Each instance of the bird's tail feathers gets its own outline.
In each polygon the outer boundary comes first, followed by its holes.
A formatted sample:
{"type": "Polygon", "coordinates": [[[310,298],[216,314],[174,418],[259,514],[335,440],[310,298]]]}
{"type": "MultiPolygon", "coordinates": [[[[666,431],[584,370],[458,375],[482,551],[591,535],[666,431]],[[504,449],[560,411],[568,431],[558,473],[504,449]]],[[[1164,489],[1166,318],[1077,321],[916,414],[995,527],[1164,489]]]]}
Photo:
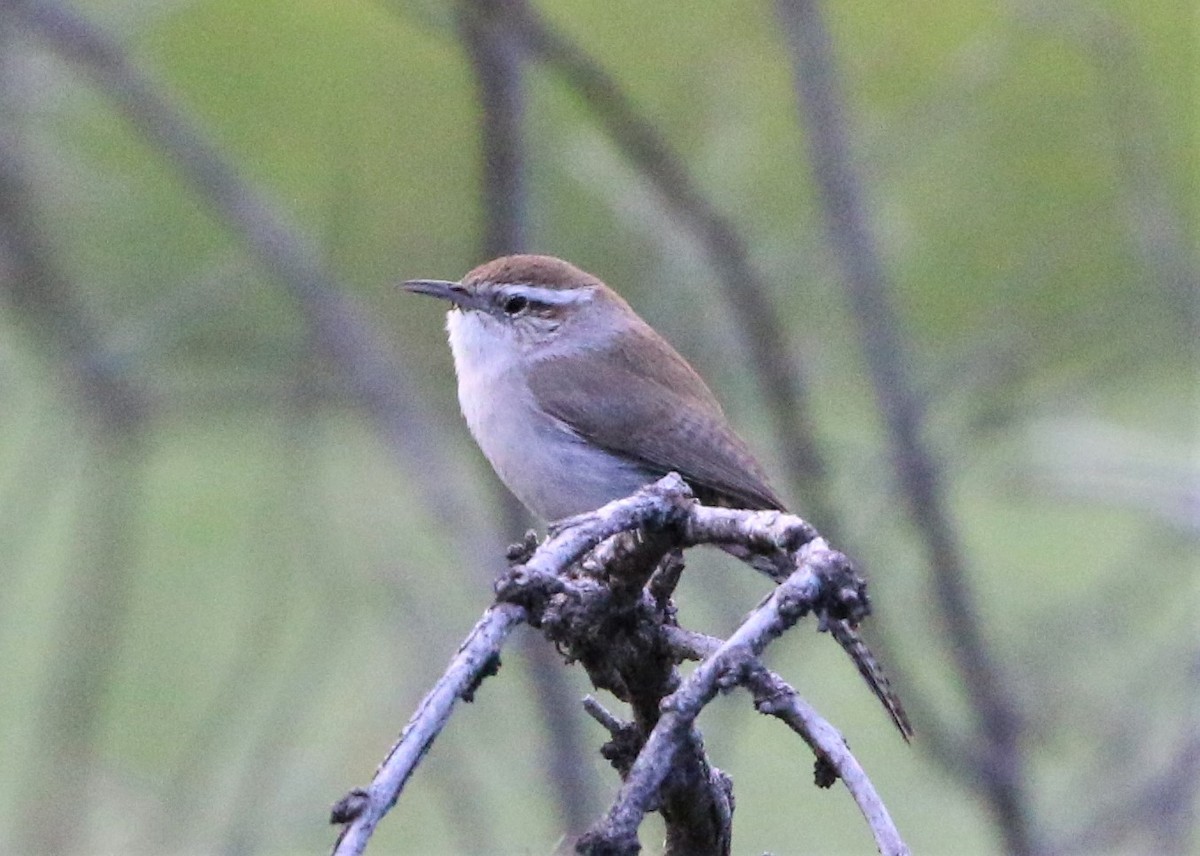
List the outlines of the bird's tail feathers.
{"type": "Polygon", "coordinates": [[[854,662],[862,676],[885,708],[906,742],[911,740],[914,733],[906,712],[882,667],[855,626],[844,620],[829,621],[829,631],[854,662]]]}

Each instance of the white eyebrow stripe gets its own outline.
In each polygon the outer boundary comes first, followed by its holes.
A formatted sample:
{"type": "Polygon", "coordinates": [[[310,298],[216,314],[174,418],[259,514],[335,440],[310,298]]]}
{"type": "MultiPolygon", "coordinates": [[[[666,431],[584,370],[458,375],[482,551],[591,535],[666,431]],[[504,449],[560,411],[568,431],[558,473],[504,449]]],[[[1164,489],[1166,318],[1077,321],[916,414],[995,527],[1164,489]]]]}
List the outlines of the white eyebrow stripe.
{"type": "Polygon", "coordinates": [[[507,296],[521,296],[532,302],[548,305],[566,305],[582,303],[592,300],[594,289],[588,286],[583,286],[567,289],[559,289],[516,283],[503,285],[501,290],[507,296]]]}

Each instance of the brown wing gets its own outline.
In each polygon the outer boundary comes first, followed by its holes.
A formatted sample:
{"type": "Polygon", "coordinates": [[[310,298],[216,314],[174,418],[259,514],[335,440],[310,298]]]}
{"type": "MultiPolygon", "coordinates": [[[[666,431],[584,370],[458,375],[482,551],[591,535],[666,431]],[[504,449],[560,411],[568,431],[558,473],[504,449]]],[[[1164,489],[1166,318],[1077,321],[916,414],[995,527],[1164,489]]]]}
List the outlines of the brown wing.
{"type": "Polygon", "coordinates": [[[685,361],[649,327],[640,327],[619,337],[608,346],[590,355],[595,370],[582,373],[564,366],[562,360],[550,359],[538,363],[529,376],[531,391],[544,409],[591,442],[658,472],[678,471],[703,499],[723,501],[738,507],[783,509],[783,505],[769,485],[760,465],[739,436],[733,431],[711,391],[685,361]],[[649,363],[640,356],[648,351],[654,357],[649,363]],[[684,401],[700,402],[700,406],[686,407],[684,401]],[[637,361],[631,356],[635,347],[639,354],[637,361]]]}

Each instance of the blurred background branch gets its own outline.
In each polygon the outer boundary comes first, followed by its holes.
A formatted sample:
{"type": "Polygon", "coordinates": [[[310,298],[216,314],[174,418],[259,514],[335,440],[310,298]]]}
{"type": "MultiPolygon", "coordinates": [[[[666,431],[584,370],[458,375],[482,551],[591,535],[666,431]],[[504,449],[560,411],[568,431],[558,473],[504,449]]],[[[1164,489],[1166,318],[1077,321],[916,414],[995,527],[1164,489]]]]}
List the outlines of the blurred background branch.
{"type": "MultiPolygon", "coordinates": [[[[58,379],[69,408],[78,416],[72,451],[80,487],[73,501],[69,567],[58,596],[51,649],[31,693],[39,724],[36,747],[19,775],[24,784],[20,807],[28,819],[22,826],[19,848],[27,852],[66,852],[86,846],[87,813],[65,810],[63,806],[87,806],[98,783],[97,756],[103,725],[103,705],[126,627],[137,558],[142,496],[141,469],[150,402],[145,390],[124,371],[104,344],[101,328],[81,300],[79,289],[57,265],[53,248],[37,225],[38,216],[17,128],[6,122],[0,129],[0,288],[19,321],[26,325],[29,339],[39,344],[58,379]]],[[[0,17],[0,109],[17,111],[11,54],[13,34],[7,20],[0,17]]],[[[48,471],[28,474],[33,479],[48,479],[48,471]]]]}
{"type": "MultiPolygon", "coordinates": [[[[279,280],[303,310],[322,354],[332,362],[353,395],[376,419],[390,448],[402,455],[413,473],[436,473],[438,477],[425,479],[422,495],[439,517],[453,519],[469,511],[464,503],[465,485],[455,484],[451,476],[459,469],[446,459],[444,447],[434,441],[436,419],[423,407],[424,398],[408,385],[408,375],[384,336],[324,269],[318,248],[263,195],[244,180],[198,127],[193,126],[126,57],[120,48],[66,5],[47,0],[22,0],[12,10],[16,23],[52,47],[65,60],[78,65],[113,102],[125,118],[168,158],[222,219],[223,223],[242,239],[264,269],[279,280]]],[[[480,540],[490,547],[468,553],[475,559],[486,555],[501,542],[484,531],[480,540]]]]}
{"type": "MultiPolygon", "coordinates": [[[[480,193],[483,233],[479,259],[529,251],[528,197],[526,175],[525,113],[526,95],[524,48],[505,25],[506,8],[513,0],[464,0],[458,6],[458,28],[464,51],[472,69],[478,102],[481,166],[480,193]]],[[[571,839],[584,831],[599,805],[595,776],[590,775],[588,760],[591,749],[583,735],[579,694],[556,651],[533,636],[525,636],[520,652],[529,662],[530,675],[540,713],[548,780],[566,836],[571,839]]],[[[535,524],[518,501],[494,477],[488,476],[495,505],[499,507],[508,538],[515,543],[535,524]]]]}
{"type": "MultiPolygon", "coordinates": [[[[1030,816],[1022,732],[1022,714],[983,633],[978,607],[967,572],[960,538],[943,491],[944,475],[922,437],[923,421],[902,324],[893,304],[892,289],[871,233],[864,190],[851,161],[851,131],[839,85],[830,35],[816,0],[779,0],[777,8],[792,62],[797,97],[809,148],[810,162],[827,225],[827,234],[855,320],[887,438],[895,477],[925,551],[929,572],[929,593],[945,631],[944,644],[957,669],[962,690],[974,716],[976,733],[965,745],[966,757],[948,769],[967,773],[967,780],[985,792],[1009,853],[1030,854],[1038,851],[1034,821],[1030,816]]],[[[941,717],[928,723],[930,729],[947,730],[941,717]]]]}

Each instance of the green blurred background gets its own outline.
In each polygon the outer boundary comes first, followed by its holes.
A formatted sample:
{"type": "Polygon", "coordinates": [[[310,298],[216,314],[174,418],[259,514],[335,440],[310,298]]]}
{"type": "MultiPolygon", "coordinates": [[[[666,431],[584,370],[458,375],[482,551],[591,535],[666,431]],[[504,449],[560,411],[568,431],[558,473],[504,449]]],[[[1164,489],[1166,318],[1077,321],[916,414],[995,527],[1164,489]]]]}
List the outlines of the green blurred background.
{"type": "MultiPolygon", "coordinates": [[[[37,242],[58,286],[32,289],[9,241],[0,251],[0,653],[0,851],[16,853],[316,853],[329,847],[328,805],[369,775],[485,605],[510,527],[492,477],[459,418],[439,307],[395,290],[403,277],[456,278],[483,259],[477,94],[450,3],[289,0],[96,0],[70,7],[108,35],[310,246],[338,288],[385,334],[412,418],[411,437],[385,431],[336,368],[297,301],[167,156],[116,111],[112,97],[17,13],[0,15],[4,159],[7,228],[37,242]],[[123,389],[141,404],[113,406],[123,389]]],[[[1022,720],[1022,780],[1039,851],[1192,852],[1200,777],[1197,376],[1196,198],[1197,13],[1192,2],[890,2],[825,3],[874,235],[892,282],[924,409],[923,434],[938,460],[987,638],[1022,720]]],[[[899,500],[861,350],[826,240],[780,30],[770,5],[547,2],[540,11],[608,69],[683,158],[705,195],[741,230],[810,386],[816,432],[832,473],[831,526],[871,573],[878,636],[916,713],[917,743],[904,747],[834,644],[805,627],[775,646],[769,661],[845,733],[915,853],[1001,852],[995,813],[969,772],[971,713],[951,662],[914,525],[899,500]]],[[[781,461],[745,351],[706,254],[561,78],[534,64],[527,73],[528,246],[568,258],[610,282],[697,366],[772,471],[781,461]]],[[[562,846],[572,816],[598,817],[617,780],[594,750],[606,736],[573,704],[558,743],[582,748],[585,788],[565,810],[551,768],[544,653],[523,629],[497,678],[459,710],[376,837],[371,853],[549,853],[562,846]]],[[[699,720],[713,759],[736,782],[735,853],[867,853],[874,845],[846,792],[813,789],[808,749],[737,694],[718,700],[699,720]]],[[[725,634],[766,589],[724,558],[696,555],[679,595],[684,624],[725,634]]],[[[569,699],[587,691],[582,675],[561,668],[569,699]]]]}

